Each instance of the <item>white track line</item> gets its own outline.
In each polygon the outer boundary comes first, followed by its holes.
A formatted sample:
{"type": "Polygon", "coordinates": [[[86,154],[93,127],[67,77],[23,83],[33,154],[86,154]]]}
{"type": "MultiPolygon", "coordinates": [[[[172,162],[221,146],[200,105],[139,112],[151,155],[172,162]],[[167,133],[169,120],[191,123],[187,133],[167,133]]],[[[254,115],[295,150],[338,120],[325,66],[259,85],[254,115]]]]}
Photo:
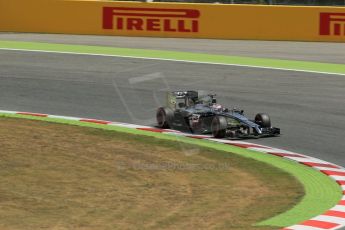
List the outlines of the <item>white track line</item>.
{"type": "Polygon", "coordinates": [[[61,51],[57,51],[26,49],[4,48],[0,48],[0,50],[15,51],[31,52],[50,53],[62,54],[79,55],[95,56],[106,57],[118,57],[122,58],[141,59],[151,60],[168,61],[178,62],[185,63],[202,64],[215,65],[230,66],[241,67],[252,68],[267,69],[271,70],[290,71],[299,72],[312,73],[319,74],[334,75],[345,76],[345,74],[340,73],[328,72],[319,71],[305,70],[289,68],[268,67],[262,66],[251,65],[233,64],[226,63],[208,62],[199,61],[181,60],[178,59],[160,58],[145,57],[139,56],[117,55],[109,54],[97,54],[89,53],[75,52],[61,51]]]}

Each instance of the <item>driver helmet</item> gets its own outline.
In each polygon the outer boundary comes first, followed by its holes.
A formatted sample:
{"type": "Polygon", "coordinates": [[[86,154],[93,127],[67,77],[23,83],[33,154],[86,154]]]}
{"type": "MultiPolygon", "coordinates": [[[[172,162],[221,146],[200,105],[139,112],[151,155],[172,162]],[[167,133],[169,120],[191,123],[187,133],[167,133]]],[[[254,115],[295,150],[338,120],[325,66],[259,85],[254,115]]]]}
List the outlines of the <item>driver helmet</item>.
{"type": "Polygon", "coordinates": [[[217,111],[222,111],[223,107],[219,104],[215,103],[213,105],[212,103],[212,108],[217,111]]]}

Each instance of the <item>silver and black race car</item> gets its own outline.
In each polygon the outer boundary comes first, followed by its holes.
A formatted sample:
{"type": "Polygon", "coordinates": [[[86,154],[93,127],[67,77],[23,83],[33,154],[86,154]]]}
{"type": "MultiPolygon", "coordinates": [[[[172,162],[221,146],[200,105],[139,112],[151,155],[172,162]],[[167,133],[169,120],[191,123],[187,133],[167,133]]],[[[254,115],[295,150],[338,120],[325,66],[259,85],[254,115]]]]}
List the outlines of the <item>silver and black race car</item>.
{"type": "Polygon", "coordinates": [[[167,93],[167,106],[158,108],[156,116],[158,127],[166,129],[172,129],[190,132],[197,134],[211,134],[217,138],[222,138],[226,137],[231,138],[244,138],[270,136],[276,136],[280,134],[280,128],[272,127],[271,124],[270,118],[267,114],[261,113],[257,114],[254,120],[251,120],[244,116],[243,110],[225,108],[219,104],[217,104],[216,95],[212,94],[207,94],[195,91],[176,91],[167,93]]]}

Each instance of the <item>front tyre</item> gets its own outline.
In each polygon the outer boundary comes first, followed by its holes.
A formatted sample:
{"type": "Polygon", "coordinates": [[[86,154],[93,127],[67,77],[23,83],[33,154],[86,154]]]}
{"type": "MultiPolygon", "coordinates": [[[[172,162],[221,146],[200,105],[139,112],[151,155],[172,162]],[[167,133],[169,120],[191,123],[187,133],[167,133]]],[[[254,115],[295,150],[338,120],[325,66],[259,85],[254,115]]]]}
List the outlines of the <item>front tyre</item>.
{"type": "Polygon", "coordinates": [[[215,116],[212,121],[211,126],[212,135],[216,138],[224,138],[226,136],[227,122],[226,118],[222,116],[215,116]]]}
{"type": "Polygon", "coordinates": [[[159,128],[168,129],[170,128],[170,125],[173,119],[173,111],[169,108],[159,107],[156,114],[157,125],[159,128]]]}
{"type": "Polygon", "coordinates": [[[260,113],[255,116],[255,123],[259,125],[261,126],[259,127],[265,128],[269,128],[271,127],[271,123],[269,115],[262,113],[260,113]]]}

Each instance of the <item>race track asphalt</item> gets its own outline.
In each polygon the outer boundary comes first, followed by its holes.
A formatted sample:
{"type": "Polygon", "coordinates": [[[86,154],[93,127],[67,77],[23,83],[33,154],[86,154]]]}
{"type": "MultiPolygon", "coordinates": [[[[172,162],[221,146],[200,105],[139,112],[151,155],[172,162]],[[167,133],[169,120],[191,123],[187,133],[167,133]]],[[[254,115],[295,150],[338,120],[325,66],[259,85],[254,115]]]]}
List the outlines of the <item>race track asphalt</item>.
{"type": "Polygon", "coordinates": [[[344,43],[310,42],[255,41],[245,40],[227,40],[205,39],[160,38],[138,37],[104,36],[80,35],[46,34],[20,33],[0,33],[0,40],[41,42],[84,45],[107,46],[112,47],[135,48],[158,50],[165,50],[225,55],[251,57],[268,58],[293,60],[310,61],[345,64],[345,60],[344,43]]]}
{"type": "Polygon", "coordinates": [[[132,59],[126,58],[41,53],[10,51],[0,51],[0,109],[26,111],[72,116],[86,117],[141,124],[154,124],[155,109],[165,102],[164,91],[182,89],[199,89],[218,93],[219,102],[230,107],[236,106],[244,110],[249,117],[253,117],[258,112],[265,112],[270,114],[273,124],[281,128],[283,135],[275,138],[268,138],[251,141],[313,156],[338,164],[345,166],[345,76],[315,74],[298,72],[215,65],[183,63],[165,61],[132,59]]]}

